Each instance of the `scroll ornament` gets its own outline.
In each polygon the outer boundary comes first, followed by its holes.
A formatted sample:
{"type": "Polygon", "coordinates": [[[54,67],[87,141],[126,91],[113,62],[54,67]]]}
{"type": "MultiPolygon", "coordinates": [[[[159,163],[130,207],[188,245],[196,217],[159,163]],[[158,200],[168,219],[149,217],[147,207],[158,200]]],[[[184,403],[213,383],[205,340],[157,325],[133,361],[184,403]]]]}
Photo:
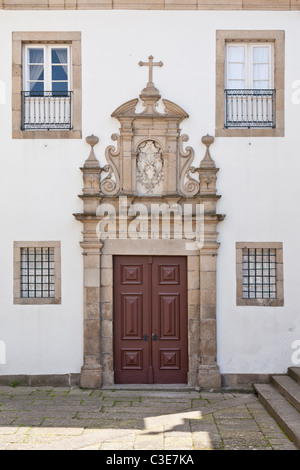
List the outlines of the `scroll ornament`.
{"type": "Polygon", "coordinates": [[[117,145],[116,149],[113,145],[106,148],[105,154],[106,160],[109,163],[103,167],[102,171],[109,174],[100,182],[100,191],[105,195],[109,196],[113,196],[117,194],[120,190],[120,176],[119,171],[114,161],[114,158],[119,157],[120,153],[120,137],[118,134],[114,134],[110,137],[113,141],[117,141],[117,145]]]}
{"type": "Polygon", "coordinates": [[[200,189],[200,183],[192,177],[189,173],[196,173],[196,168],[190,165],[194,159],[194,152],[193,148],[188,146],[184,151],[183,148],[183,142],[187,142],[190,138],[185,134],[179,137],[179,153],[180,159],[184,159],[185,161],[181,169],[180,176],[179,184],[181,193],[187,196],[192,196],[197,195],[200,189]]]}

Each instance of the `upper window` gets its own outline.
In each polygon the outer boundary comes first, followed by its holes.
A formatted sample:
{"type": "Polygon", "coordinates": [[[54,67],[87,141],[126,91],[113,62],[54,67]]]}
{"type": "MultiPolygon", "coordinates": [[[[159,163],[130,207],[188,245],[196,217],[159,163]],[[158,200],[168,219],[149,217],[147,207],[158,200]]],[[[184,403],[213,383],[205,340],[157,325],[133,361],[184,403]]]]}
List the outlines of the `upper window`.
{"type": "Polygon", "coordinates": [[[40,45],[36,46],[28,45],[24,47],[25,58],[24,83],[25,91],[29,91],[33,94],[41,94],[45,92],[57,93],[66,93],[71,90],[70,77],[70,47],[65,45],[61,46],[57,45],[53,46],[40,45]]]}
{"type": "Polygon", "coordinates": [[[38,45],[34,46],[25,45],[24,50],[23,87],[22,98],[22,130],[34,129],[38,130],[63,129],[72,129],[71,105],[72,99],[70,65],[70,47],[65,45],[38,45]]]}
{"type": "Polygon", "coordinates": [[[284,31],[240,31],[217,31],[216,82],[216,136],[222,136],[254,137],[263,136],[284,136],[284,31]]]}
{"type": "Polygon", "coordinates": [[[275,95],[273,74],[273,45],[269,43],[262,44],[258,43],[227,43],[226,54],[225,99],[225,128],[275,128],[275,95]]]}
{"type": "Polygon", "coordinates": [[[81,33],[77,32],[13,32],[13,66],[12,101],[13,138],[45,139],[56,138],[81,138],[81,33]]]}
{"type": "Polygon", "coordinates": [[[270,43],[260,44],[262,43],[241,43],[239,44],[227,42],[226,57],[226,88],[229,89],[242,89],[240,90],[251,89],[256,90],[269,89],[273,89],[273,45],[270,43]]]}

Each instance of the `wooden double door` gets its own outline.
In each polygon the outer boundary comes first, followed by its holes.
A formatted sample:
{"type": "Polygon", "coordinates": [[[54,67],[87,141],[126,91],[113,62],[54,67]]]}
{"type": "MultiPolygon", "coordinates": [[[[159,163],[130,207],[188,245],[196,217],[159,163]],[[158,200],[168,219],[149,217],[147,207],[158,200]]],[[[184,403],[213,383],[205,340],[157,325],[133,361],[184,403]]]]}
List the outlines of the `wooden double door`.
{"type": "Polygon", "coordinates": [[[187,383],[188,357],[187,287],[187,257],[135,256],[114,256],[114,263],[114,371],[116,384],[166,384],[187,383]]]}

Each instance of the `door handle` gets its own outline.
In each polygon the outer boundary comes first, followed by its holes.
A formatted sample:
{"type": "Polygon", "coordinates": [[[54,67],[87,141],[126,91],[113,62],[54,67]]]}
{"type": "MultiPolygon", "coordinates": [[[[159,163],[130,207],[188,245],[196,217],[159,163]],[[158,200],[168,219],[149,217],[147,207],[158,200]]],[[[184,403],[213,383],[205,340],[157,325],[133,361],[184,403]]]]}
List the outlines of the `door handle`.
{"type": "Polygon", "coordinates": [[[149,339],[149,337],[146,333],[143,337],[143,341],[147,342],[149,339]]]}
{"type": "Polygon", "coordinates": [[[152,333],[152,340],[154,341],[158,341],[159,339],[158,334],[154,333],[153,335],[152,333]]]}

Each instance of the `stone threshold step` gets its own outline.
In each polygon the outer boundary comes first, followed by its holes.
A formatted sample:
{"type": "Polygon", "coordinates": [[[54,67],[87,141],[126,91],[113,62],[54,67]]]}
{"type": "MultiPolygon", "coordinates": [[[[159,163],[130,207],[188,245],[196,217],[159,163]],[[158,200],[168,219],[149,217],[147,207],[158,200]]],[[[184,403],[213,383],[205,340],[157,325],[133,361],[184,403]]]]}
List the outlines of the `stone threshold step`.
{"type": "MultiPolygon", "coordinates": [[[[300,385],[296,382],[290,377],[286,375],[273,375],[271,378],[271,383],[298,411],[300,411],[300,385]]],[[[300,415],[299,418],[300,420],[300,415]]]]}
{"type": "Polygon", "coordinates": [[[199,391],[199,388],[186,385],[182,384],[177,385],[177,384],[172,385],[146,384],[114,384],[116,385],[104,386],[101,388],[104,390],[122,390],[127,391],[125,390],[148,391],[177,391],[184,392],[195,391],[199,391]]]}
{"type": "Polygon", "coordinates": [[[289,367],[288,370],[288,375],[295,381],[300,385],[300,367],[289,367]]]}
{"type": "Polygon", "coordinates": [[[261,402],[277,422],[299,449],[300,449],[300,414],[280,393],[275,387],[270,384],[254,384],[253,386],[258,395],[258,397],[261,402]]]}

